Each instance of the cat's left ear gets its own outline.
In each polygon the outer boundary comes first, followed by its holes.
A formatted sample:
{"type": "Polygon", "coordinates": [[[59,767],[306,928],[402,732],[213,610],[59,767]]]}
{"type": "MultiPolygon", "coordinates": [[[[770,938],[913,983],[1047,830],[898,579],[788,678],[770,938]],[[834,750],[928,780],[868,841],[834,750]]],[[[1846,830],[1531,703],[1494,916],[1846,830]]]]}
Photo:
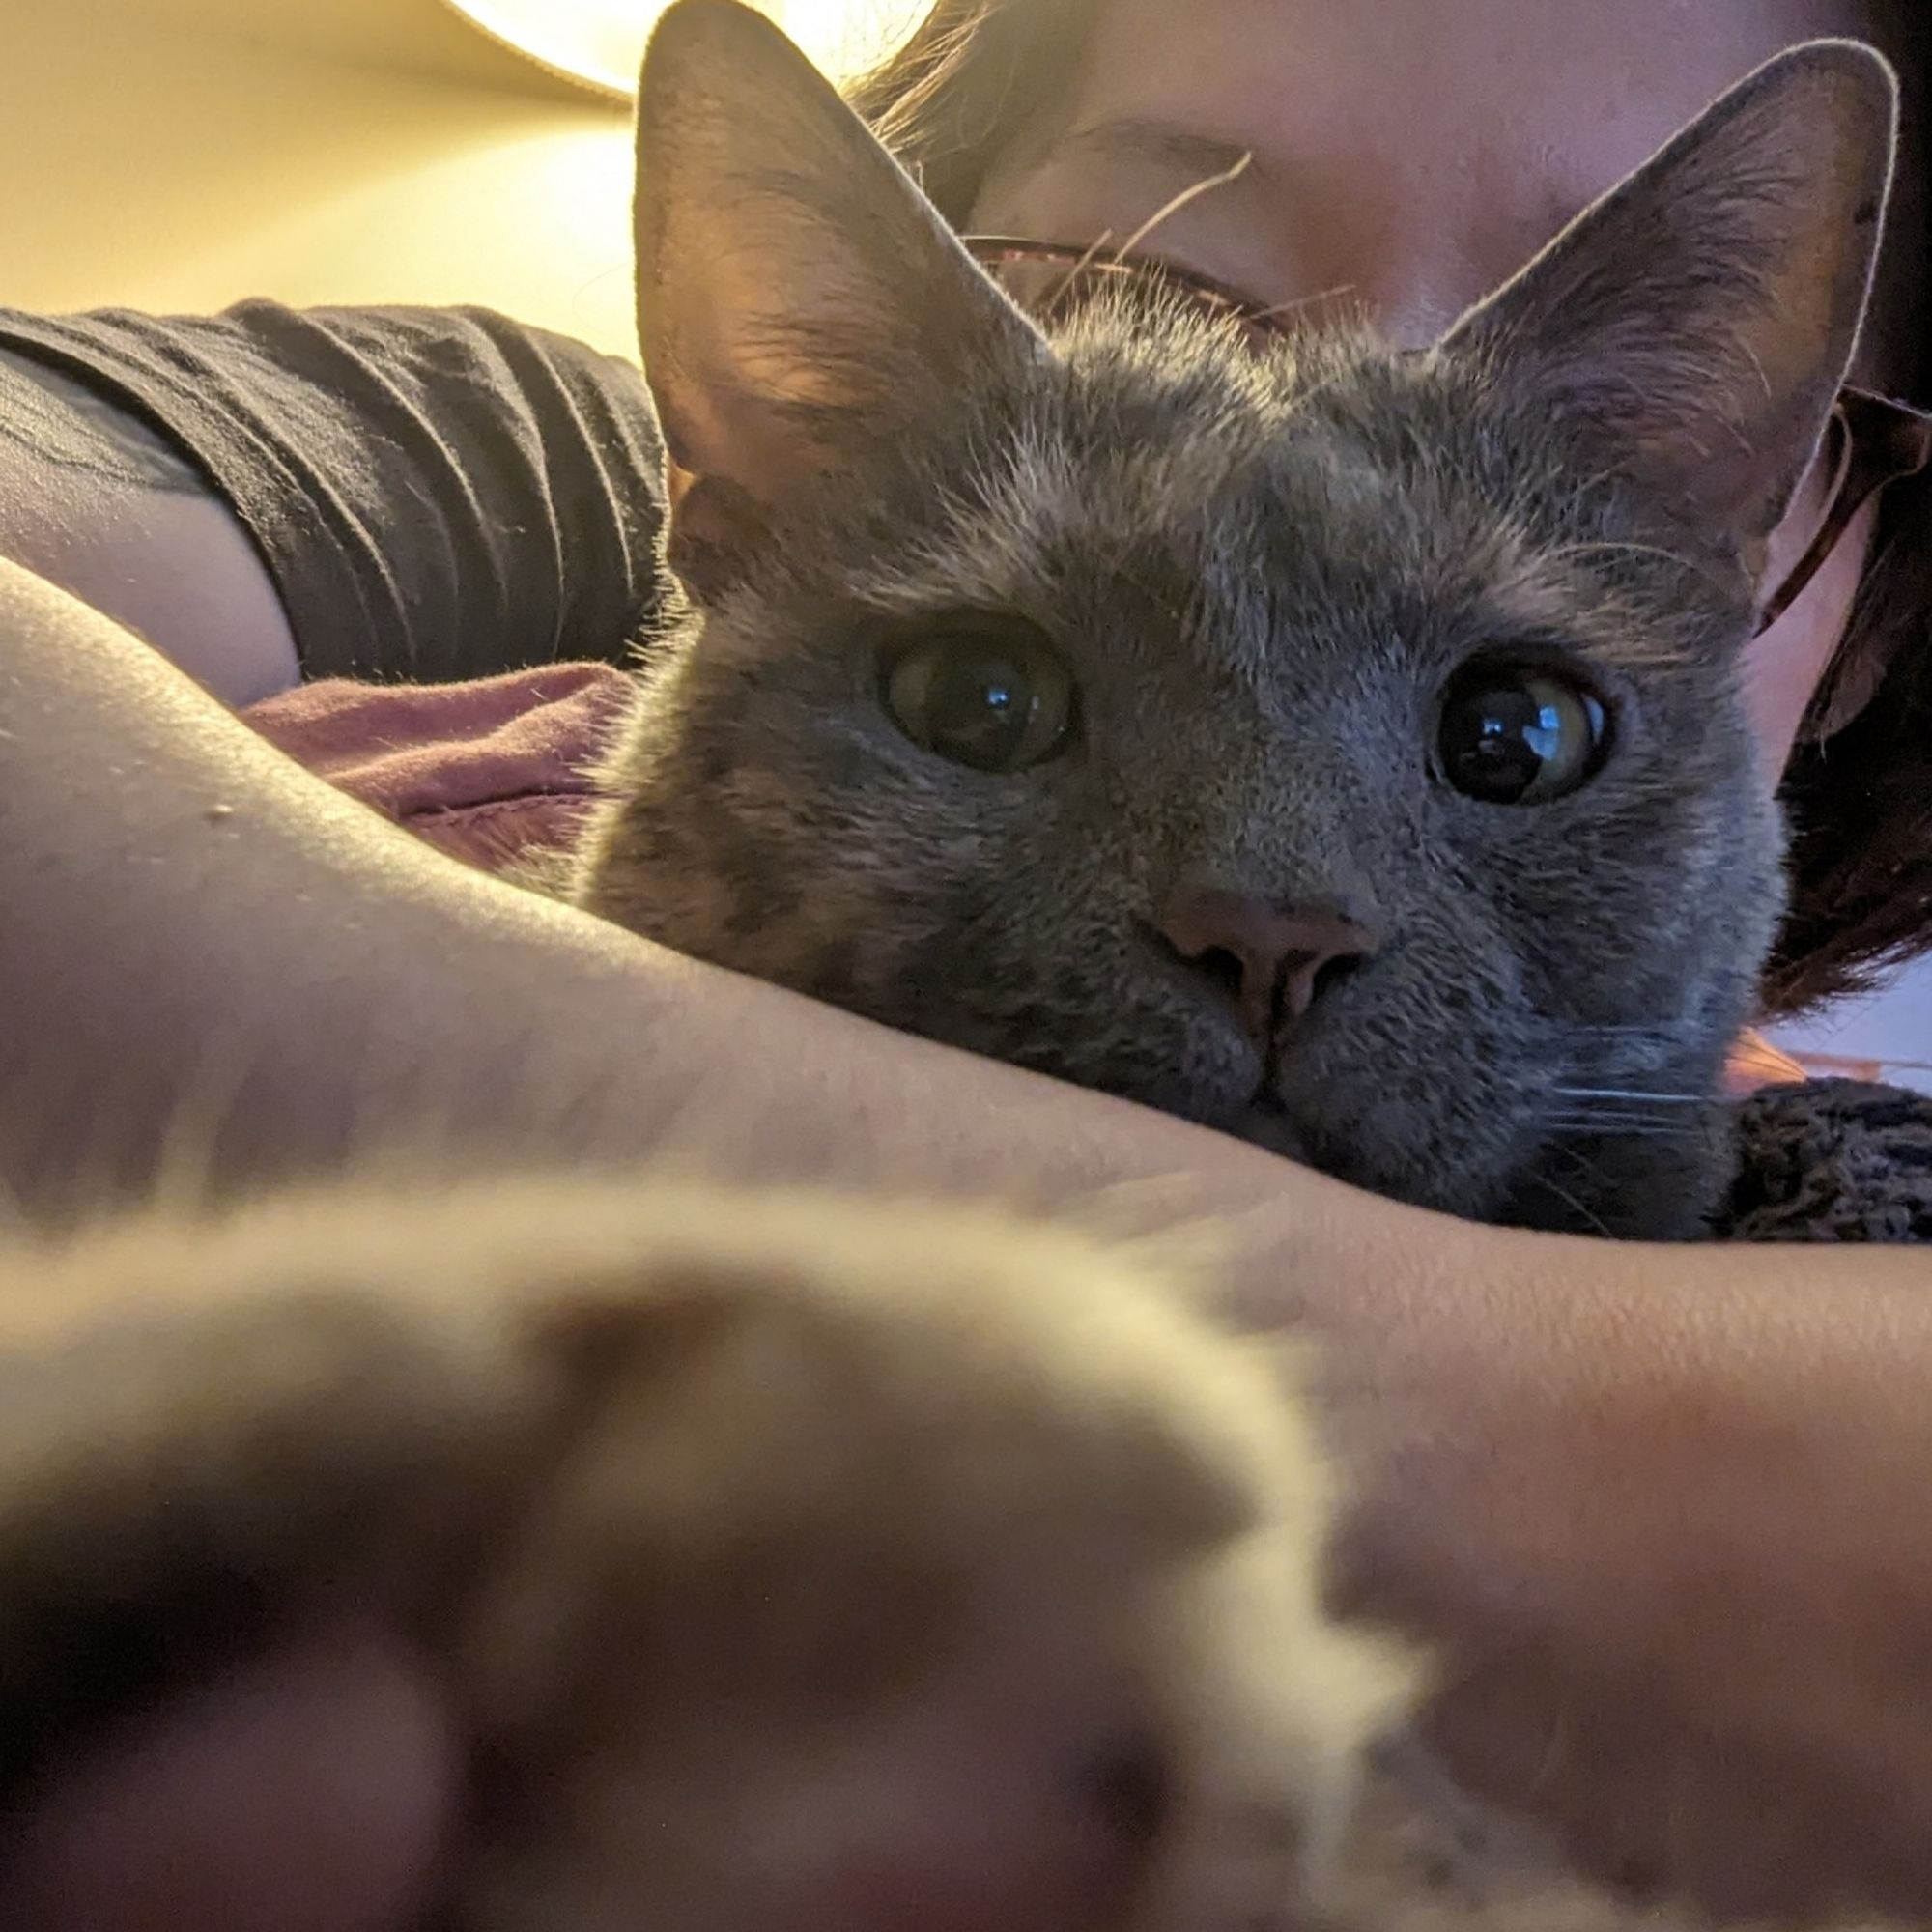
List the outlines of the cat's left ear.
{"type": "Polygon", "coordinates": [[[1753,570],[1813,457],[1856,350],[1880,242],[1897,122],[1897,82],[1880,55],[1854,42],[1819,42],[1794,48],[1759,69],[1578,219],[1511,282],[1455,326],[1442,348],[1482,354],[1511,400],[1580,437],[1592,462],[1667,494],[1753,570]]]}
{"type": "Polygon", "coordinates": [[[732,0],[680,0],[662,16],[646,56],[641,84],[636,219],[640,341],[671,465],[672,564],[700,581],[731,574],[733,555],[759,542],[785,508],[897,438],[936,431],[949,395],[998,358],[1045,358],[1045,342],[971,259],[928,201],[804,56],[765,17],[732,0]]]}

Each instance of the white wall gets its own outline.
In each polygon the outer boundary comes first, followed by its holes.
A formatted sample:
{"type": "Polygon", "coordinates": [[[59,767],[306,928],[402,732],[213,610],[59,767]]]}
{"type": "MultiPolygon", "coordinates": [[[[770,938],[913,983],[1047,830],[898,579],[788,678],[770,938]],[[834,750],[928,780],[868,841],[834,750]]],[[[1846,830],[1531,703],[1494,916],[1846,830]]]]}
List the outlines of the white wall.
{"type": "Polygon", "coordinates": [[[107,304],[201,311],[251,294],[299,302],[480,302],[630,354],[629,242],[630,135],[625,111],[528,74],[442,14],[437,0],[0,0],[0,303],[54,310],[107,304]]]}
{"type": "Polygon", "coordinates": [[[1920,961],[1896,976],[1882,992],[1866,1000],[1843,1003],[1834,1009],[1778,1030],[1774,1037],[1788,1051],[1881,1062],[1883,1075],[1895,1083],[1932,1092],[1932,962],[1920,961]]]}

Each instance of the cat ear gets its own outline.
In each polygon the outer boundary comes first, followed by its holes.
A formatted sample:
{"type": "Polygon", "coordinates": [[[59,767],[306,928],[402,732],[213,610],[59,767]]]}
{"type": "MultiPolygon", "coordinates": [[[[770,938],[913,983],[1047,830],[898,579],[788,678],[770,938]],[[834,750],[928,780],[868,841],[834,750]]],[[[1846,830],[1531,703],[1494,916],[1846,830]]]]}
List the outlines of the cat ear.
{"type": "Polygon", "coordinates": [[[999,356],[1044,357],[1045,341],[974,263],[925,197],[801,53],[763,16],[732,0],[681,0],[665,14],[648,47],[641,85],[636,218],[640,342],[671,465],[673,560],[756,541],[771,514],[877,446],[905,436],[979,367],[999,356]]]}
{"type": "Polygon", "coordinates": [[[1519,275],[1452,328],[1443,347],[1483,351],[1502,386],[1555,421],[1578,424],[1592,458],[1675,497],[1715,535],[1728,538],[1751,570],[1814,455],[1857,346],[1882,229],[1897,119],[1897,83],[1881,56],[1855,42],[1818,42],[1795,48],[1758,70],[1577,220],[1519,275]]]}

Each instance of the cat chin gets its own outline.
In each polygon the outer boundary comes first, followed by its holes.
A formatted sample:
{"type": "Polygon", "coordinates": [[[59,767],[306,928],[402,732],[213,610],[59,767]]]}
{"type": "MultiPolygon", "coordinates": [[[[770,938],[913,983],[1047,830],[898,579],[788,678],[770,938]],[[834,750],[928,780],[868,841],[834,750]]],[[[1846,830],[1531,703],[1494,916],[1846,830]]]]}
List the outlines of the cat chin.
{"type": "Polygon", "coordinates": [[[1710,1238],[1738,1162],[1737,1122],[1733,1110],[1716,1098],[1701,1108],[1684,1110],[1665,1134],[1652,1131],[1554,1137],[1518,1179],[1496,1220],[1545,1232],[1586,1234],[1619,1239],[1669,1243],[1695,1242],[1710,1238]]]}
{"type": "Polygon", "coordinates": [[[1591,1144],[1592,1165],[1607,1165],[1622,1185],[1603,1183],[1581,1194],[1574,1166],[1553,1148],[1537,1164],[1500,1179],[1491,1189],[1442,1186],[1438,1176],[1421,1183],[1413,1173],[1401,1179],[1374,1171],[1370,1162],[1331,1143],[1320,1146],[1272,1095],[1258,1098],[1223,1129],[1240,1139],[1349,1184],[1416,1208],[1470,1219],[1545,1232],[1649,1241],[1679,1242],[1709,1238],[1713,1208],[1725,1170],[1716,1149],[1674,1148],[1667,1162],[1670,1173],[1659,1173],[1654,1149],[1591,1144]],[[1544,1168],[1554,1168],[1565,1177],[1559,1181],[1544,1168]]]}
{"type": "Polygon", "coordinates": [[[1455,1213],[1471,1212],[1451,1202],[1423,1197],[1375,1168],[1350,1148],[1337,1145],[1332,1137],[1311,1134],[1271,1093],[1263,1093],[1244,1109],[1237,1120],[1224,1124],[1224,1130],[1256,1146],[1350,1185],[1397,1201],[1455,1213]]]}
{"type": "Polygon", "coordinates": [[[1317,1166],[1309,1139],[1273,1094],[1264,1091],[1252,1101],[1227,1129],[1243,1140],[1303,1165],[1317,1166]]]}
{"type": "Polygon", "coordinates": [[[1264,1093],[1248,1104],[1236,1119],[1220,1123],[1224,1131],[1344,1183],[1410,1207],[1482,1222],[1508,1220],[1512,1182],[1507,1175],[1454,1174],[1446,1163],[1418,1164],[1405,1160],[1398,1172],[1328,1132],[1313,1132],[1272,1093],[1264,1093]]]}

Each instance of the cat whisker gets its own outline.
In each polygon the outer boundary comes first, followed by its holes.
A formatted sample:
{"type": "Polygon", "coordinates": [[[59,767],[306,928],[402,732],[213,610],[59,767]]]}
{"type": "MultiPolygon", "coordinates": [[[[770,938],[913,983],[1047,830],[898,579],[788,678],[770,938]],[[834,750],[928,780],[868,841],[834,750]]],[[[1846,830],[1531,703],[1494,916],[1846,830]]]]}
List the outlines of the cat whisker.
{"type": "Polygon", "coordinates": [[[1254,158],[1251,151],[1242,155],[1229,167],[1195,183],[1179,193],[1154,213],[1114,254],[1117,264],[1135,253],[1157,229],[1201,197],[1219,187],[1230,185],[1241,178],[1251,166],[1254,158]]]}
{"type": "Polygon", "coordinates": [[[1303,297],[1290,299],[1254,312],[1256,321],[1273,322],[1307,309],[1337,300],[1355,292],[1356,284],[1339,284],[1303,297]]]}
{"type": "MultiPolygon", "coordinates": [[[[1045,305],[1047,314],[1055,312],[1068,292],[1092,265],[1102,256],[1112,239],[1112,230],[1104,230],[1096,237],[1074,264],[1068,268],[1049,295],[1045,305]]],[[[1126,251],[1124,246],[1115,252],[1114,260],[1117,264],[1126,251]]]]}
{"type": "MultiPolygon", "coordinates": [[[[1606,1224],[1578,1198],[1545,1173],[1538,1173],[1533,1178],[1533,1183],[1543,1188],[1571,1209],[1582,1223],[1597,1234],[1607,1238],[1611,1233],[1606,1224]]],[[[1577,1164],[1595,1173],[1594,1168],[1578,1156],[1577,1164]]]]}
{"type": "Polygon", "coordinates": [[[1702,1094],[1678,1092],[1660,1092],[1631,1089],[1579,1087],[1557,1084],[1548,1091],[1556,1097],[1586,1102],[1631,1103],[1640,1105],[1699,1106],[1707,1104],[1710,1096],[1702,1094]]]}
{"type": "Polygon", "coordinates": [[[1549,1024],[1560,1026],[1572,1037],[1583,1038],[1607,1038],[1637,1037],[1663,1040],[1673,1037],[1675,1029],[1663,1022],[1654,1023],[1630,1022],[1576,1023],[1545,1014],[1538,1016],[1549,1024]]]}
{"type": "Polygon", "coordinates": [[[1556,1116],[1543,1122],[1548,1132],[1557,1134],[1608,1135],[1631,1139],[1663,1140],[1690,1136],[1698,1131],[1688,1122],[1611,1117],[1572,1117],[1556,1116]]]}
{"type": "Polygon", "coordinates": [[[1624,1119],[1667,1122],[1682,1124],[1688,1117],[1686,1110],[1631,1100],[1615,1099],[1610,1100],[1577,1099],[1573,1096],[1552,1095],[1550,1112],[1565,1118],[1583,1120],[1624,1119]]]}
{"type": "Polygon", "coordinates": [[[1696,559],[1660,545],[1634,541],[1580,540],[1556,548],[1550,554],[1564,558],[1625,554],[1650,556],[1693,571],[1707,568],[1696,559]]]}
{"type": "MultiPolygon", "coordinates": [[[[1550,554],[1560,556],[1587,557],[1591,555],[1623,554],[1649,556],[1671,563],[1711,582],[1722,582],[1722,572],[1710,561],[1673,550],[1664,546],[1636,540],[1582,539],[1557,549],[1550,554]]],[[[1611,479],[1605,472],[1599,472],[1588,480],[1592,489],[1611,479]]]]}

